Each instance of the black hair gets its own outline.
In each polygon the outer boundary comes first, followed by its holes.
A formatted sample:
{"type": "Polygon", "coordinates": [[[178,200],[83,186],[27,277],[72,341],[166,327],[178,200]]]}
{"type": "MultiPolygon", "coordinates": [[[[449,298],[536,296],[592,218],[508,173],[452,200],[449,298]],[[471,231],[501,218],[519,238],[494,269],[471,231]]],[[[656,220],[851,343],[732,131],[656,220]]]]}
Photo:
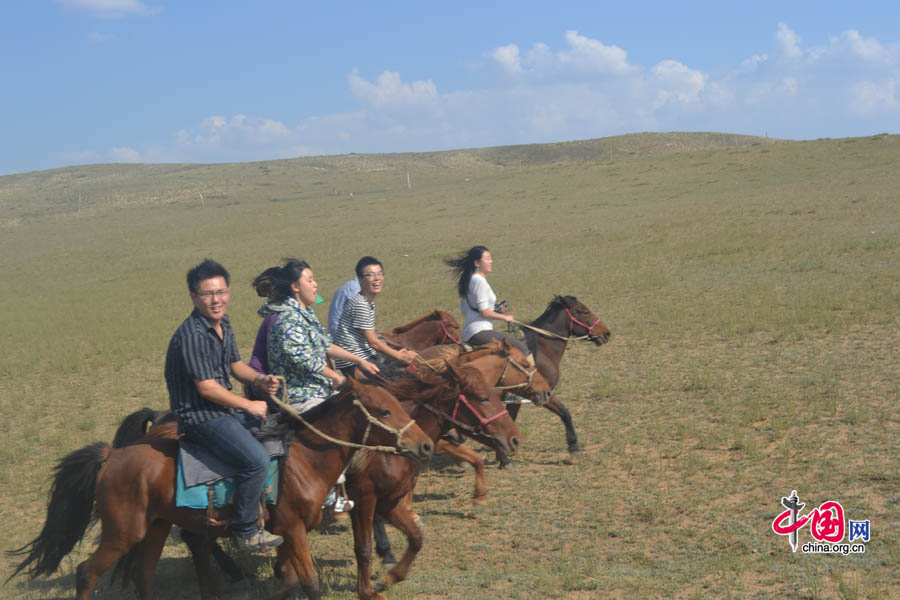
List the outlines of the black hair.
{"type": "Polygon", "coordinates": [[[446,264],[451,267],[454,273],[458,278],[457,288],[459,297],[463,297],[467,296],[469,283],[474,272],[476,271],[475,262],[480,260],[485,252],[490,250],[486,247],[481,245],[477,245],[461,253],[457,257],[445,260],[446,264]]]}
{"type": "Polygon", "coordinates": [[[272,302],[281,302],[293,295],[291,285],[299,280],[304,270],[310,269],[309,264],[303,260],[292,258],[284,258],[282,266],[270,267],[253,279],[251,283],[259,296],[267,299],[272,302]]]}
{"type": "Polygon", "coordinates": [[[356,265],[355,270],[357,277],[363,277],[363,269],[367,266],[373,265],[377,265],[383,269],[382,263],[377,259],[373,257],[369,256],[365,256],[358,260],[356,265]]]}
{"type": "Polygon", "coordinates": [[[230,275],[223,265],[207,257],[204,261],[188,270],[186,278],[188,287],[191,293],[196,293],[199,283],[202,281],[216,277],[224,277],[226,285],[230,285],[230,275]]]}

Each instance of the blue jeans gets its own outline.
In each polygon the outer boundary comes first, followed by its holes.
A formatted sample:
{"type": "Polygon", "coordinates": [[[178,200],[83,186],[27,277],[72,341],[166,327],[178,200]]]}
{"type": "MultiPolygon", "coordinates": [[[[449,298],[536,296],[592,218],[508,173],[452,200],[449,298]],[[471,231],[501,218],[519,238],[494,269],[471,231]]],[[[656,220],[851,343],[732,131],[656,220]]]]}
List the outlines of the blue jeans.
{"type": "Polygon", "coordinates": [[[247,429],[244,423],[250,424],[251,419],[241,419],[231,415],[225,415],[197,425],[188,425],[184,427],[184,434],[191,441],[208,449],[224,462],[237,469],[231,523],[232,534],[244,538],[250,537],[258,531],[257,522],[261,495],[265,484],[269,461],[268,453],[247,429]]]}

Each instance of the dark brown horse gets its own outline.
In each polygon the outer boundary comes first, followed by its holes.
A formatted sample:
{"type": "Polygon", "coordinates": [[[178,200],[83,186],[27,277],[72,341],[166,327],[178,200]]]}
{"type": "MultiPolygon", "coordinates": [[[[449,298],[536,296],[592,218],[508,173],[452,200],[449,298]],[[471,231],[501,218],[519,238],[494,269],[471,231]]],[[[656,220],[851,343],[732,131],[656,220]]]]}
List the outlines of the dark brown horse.
{"type": "MultiPolygon", "coordinates": [[[[33,578],[54,572],[62,559],[83,536],[95,510],[102,525],[99,547],[77,568],[76,579],[77,599],[88,599],[99,576],[114,563],[131,552],[133,568],[130,572],[142,600],[152,598],[153,575],[172,523],[200,535],[205,542],[195,559],[203,597],[217,594],[210,570],[208,545],[215,537],[226,535],[228,509],[204,511],[175,506],[175,464],[178,448],[173,422],[157,427],[159,436],[148,436],[138,443],[117,449],[100,442],[69,454],[57,464],[45,525],[39,536],[16,552],[27,555],[12,575],[25,571],[33,578]]],[[[278,504],[270,507],[266,527],[286,538],[277,551],[283,585],[278,597],[283,598],[299,585],[310,598],[320,599],[318,578],[310,555],[306,534],[321,520],[321,506],[327,493],[357,449],[350,442],[395,446],[395,451],[420,459],[431,457],[434,442],[417,427],[387,390],[351,381],[346,390],[306,415],[319,431],[343,443],[329,442],[305,425],[293,424],[296,430],[284,467],[278,504]],[[363,440],[364,432],[370,432],[367,440],[363,440]]]]}
{"type": "Polygon", "coordinates": [[[420,318],[401,326],[393,328],[390,332],[380,332],[378,333],[390,343],[396,346],[409,348],[415,350],[420,350],[434,345],[460,343],[461,328],[458,323],[447,311],[436,309],[420,318]]]}
{"type": "MultiPolygon", "coordinates": [[[[585,339],[599,346],[608,342],[611,335],[607,326],[585,305],[574,296],[561,296],[557,295],[548,305],[543,313],[531,323],[524,326],[526,343],[533,356],[538,369],[552,388],[557,386],[560,375],[559,366],[569,341],[585,339]]],[[[579,451],[578,441],[569,410],[565,406],[554,394],[544,407],[560,417],[565,427],[568,450],[572,453],[579,451]]],[[[510,412],[514,419],[517,415],[520,405],[510,405],[510,412]]],[[[499,456],[501,467],[508,462],[507,458],[499,456]]]]}

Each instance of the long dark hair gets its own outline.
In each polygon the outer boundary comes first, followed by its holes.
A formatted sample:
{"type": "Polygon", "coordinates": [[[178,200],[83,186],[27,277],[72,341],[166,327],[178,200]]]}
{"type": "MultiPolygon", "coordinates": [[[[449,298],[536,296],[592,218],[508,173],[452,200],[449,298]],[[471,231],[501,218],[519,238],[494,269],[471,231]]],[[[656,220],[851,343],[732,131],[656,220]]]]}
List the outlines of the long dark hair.
{"type": "Polygon", "coordinates": [[[309,265],[306,261],[293,258],[285,258],[282,265],[268,268],[251,281],[251,285],[260,297],[266,298],[271,302],[281,302],[294,295],[290,286],[299,280],[304,270],[309,269],[309,265]]]}
{"type": "Polygon", "coordinates": [[[463,252],[455,258],[445,259],[445,263],[452,268],[453,273],[458,277],[457,288],[459,297],[465,297],[468,292],[468,288],[472,275],[476,270],[475,261],[480,261],[484,253],[490,250],[486,247],[481,245],[477,245],[463,252]]]}

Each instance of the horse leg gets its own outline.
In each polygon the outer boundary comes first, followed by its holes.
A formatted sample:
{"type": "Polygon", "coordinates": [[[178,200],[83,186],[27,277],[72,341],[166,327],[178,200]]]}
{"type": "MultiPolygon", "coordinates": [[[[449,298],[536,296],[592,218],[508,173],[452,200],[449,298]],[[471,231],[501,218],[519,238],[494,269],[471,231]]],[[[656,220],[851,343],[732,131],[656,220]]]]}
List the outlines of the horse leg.
{"type": "Polygon", "coordinates": [[[150,525],[147,535],[139,544],[141,563],[139,568],[135,568],[131,575],[141,600],[148,600],[152,599],[155,570],[171,528],[171,523],[167,521],[155,520],[150,525]]]}
{"type": "Polygon", "coordinates": [[[405,503],[401,501],[396,504],[387,515],[389,522],[406,536],[407,542],[407,547],[400,560],[386,575],[387,583],[397,583],[406,579],[412,564],[423,545],[423,537],[422,530],[415,521],[412,512],[405,503]]]}
{"type": "Polygon", "coordinates": [[[299,585],[310,600],[321,600],[321,593],[318,577],[313,564],[308,543],[306,527],[302,522],[297,521],[290,527],[281,526],[276,533],[284,537],[284,542],[277,548],[277,563],[281,565],[282,587],[276,595],[277,600],[284,600],[292,595],[295,588],[299,585]]]}
{"type": "Polygon", "coordinates": [[[486,505],[486,500],[487,488],[484,465],[484,460],[474,451],[466,445],[455,446],[443,440],[439,440],[436,444],[434,454],[450,456],[458,460],[469,463],[475,471],[475,487],[472,500],[473,504],[478,505],[486,505]]]}
{"type": "Polygon", "coordinates": [[[385,526],[386,520],[378,514],[374,514],[373,528],[375,543],[375,549],[377,554],[381,559],[383,565],[392,565],[397,563],[396,559],[392,552],[390,541],[387,535],[385,526]]]}
{"type": "MultiPolygon", "coordinates": [[[[384,596],[377,592],[371,582],[371,574],[373,521],[376,499],[371,493],[357,498],[357,502],[350,514],[354,538],[354,548],[357,564],[357,594],[361,600],[385,600],[384,596]]],[[[383,519],[381,529],[384,535],[383,519]]],[[[388,553],[390,548],[388,543],[388,553]]]]}
{"type": "MultiPolygon", "coordinates": [[[[214,539],[209,539],[209,550],[212,556],[229,578],[230,583],[234,584],[244,579],[244,575],[236,563],[221,547],[214,539]]],[[[197,561],[197,552],[202,550],[202,545],[204,540],[204,536],[182,528],[181,537],[191,551],[198,574],[201,567],[197,561]]]]}
{"type": "MultiPolygon", "coordinates": [[[[233,561],[218,545],[215,540],[207,536],[190,531],[182,529],[181,537],[190,550],[201,592],[201,598],[216,598],[220,592],[217,580],[213,572],[209,558],[216,549],[226,558],[228,563],[243,577],[238,567],[233,561]]],[[[241,579],[232,579],[232,583],[241,579]]],[[[222,561],[217,558],[221,566],[222,561]]]]}
{"type": "Polygon", "coordinates": [[[558,416],[562,421],[566,430],[566,440],[569,453],[575,453],[580,451],[577,436],[573,424],[571,415],[569,411],[556,395],[554,394],[548,402],[543,406],[558,416]]]}
{"type": "Polygon", "coordinates": [[[79,564],[76,570],[76,600],[89,600],[93,589],[99,577],[130,550],[143,536],[137,538],[120,536],[116,539],[111,535],[101,535],[101,541],[98,547],[86,560],[79,564]]]}

